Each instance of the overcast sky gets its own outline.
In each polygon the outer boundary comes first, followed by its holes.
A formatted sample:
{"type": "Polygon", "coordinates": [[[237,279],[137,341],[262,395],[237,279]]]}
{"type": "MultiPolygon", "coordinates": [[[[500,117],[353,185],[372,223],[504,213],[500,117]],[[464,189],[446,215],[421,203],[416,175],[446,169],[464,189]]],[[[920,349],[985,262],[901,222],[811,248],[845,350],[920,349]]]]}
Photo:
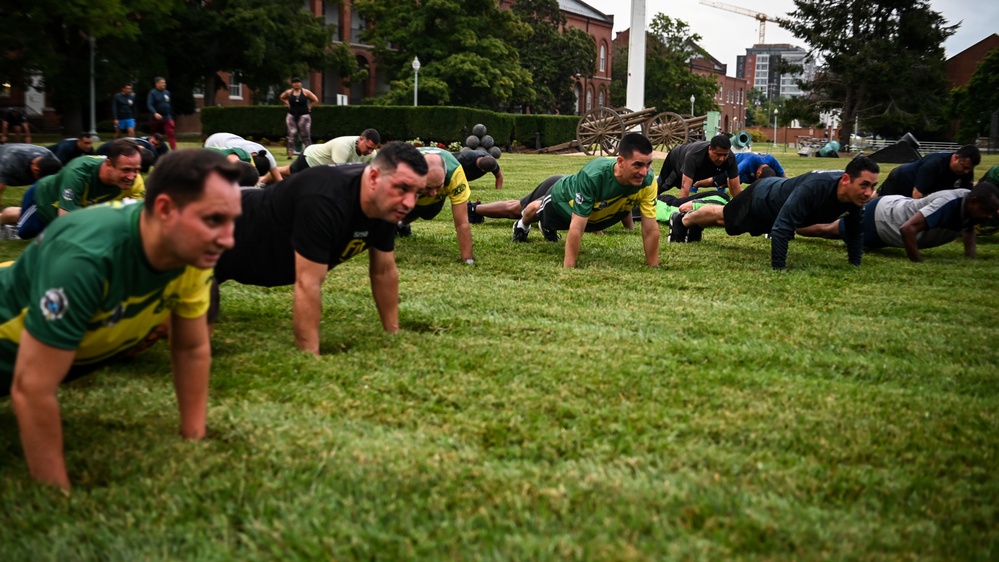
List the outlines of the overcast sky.
{"type": "MultiPolygon", "coordinates": [[[[697,0],[646,0],[646,23],[660,12],[689,24],[694,32],[702,36],[701,46],[715,58],[728,65],[728,75],[735,76],[736,57],[758,41],[759,22],[751,17],[700,4],[697,0]]],[[[942,14],[949,24],[962,22],[956,34],[945,42],[946,56],[951,57],[999,30],[999,0],[930,0],[931,7],[942,14]]],[[[581,0],[603,13],[614,16],[614,32],[623,31],[631,26],[631,0],[581,0]]],[[[794,9],[793,0],[756,0],[744,2],[717,0],[726,4],[738,6],[777,17],[783,17],[794,9]]],[[[766,43],[787,43],[806,48],[805,44],[774,23],[767,22],[766,29],[766,43]]]]}

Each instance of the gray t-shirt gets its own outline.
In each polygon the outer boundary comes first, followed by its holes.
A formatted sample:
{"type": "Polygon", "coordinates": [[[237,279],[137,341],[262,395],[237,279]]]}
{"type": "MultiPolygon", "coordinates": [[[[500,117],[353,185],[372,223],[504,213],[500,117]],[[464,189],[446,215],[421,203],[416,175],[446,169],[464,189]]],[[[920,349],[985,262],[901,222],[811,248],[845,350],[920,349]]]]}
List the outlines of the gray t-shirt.
{"type": "Polygon", "coordinates": [[[30,144],[16,143],[0,145],[0,184],[14,186],[24,186],[33,184],[35,180],[30,168],[32,160],[39,157],[54,157],[53,153],[45,148],[30,144]]]}
{"type": "Polygon", "coordinates": [[[968,227],[964,214],[964,198],[971,192],[966,189],[952,189],[935,192],[923,198],[913,199],[902,196],[884,196],[879,199],[874,209],[874,220],[878,235],[887,246],[896,247],[904,247],[900,229],[905,223],[917,213],[921,213],[926,221],[926,229],[917,234],[917,248],[930,248],[949,243],[959,237],[964,229],[968,227]]]}
{"type": "Polygon", "coordinates": [[[253,141],[249,141],[238,135],[230,133],[215,133],[207,138],[204,145],[207,148],[240,148],[254,154],[264,151],[272,169],[277,168],[277,162],[271,153],[262,145],[253,141]]]}

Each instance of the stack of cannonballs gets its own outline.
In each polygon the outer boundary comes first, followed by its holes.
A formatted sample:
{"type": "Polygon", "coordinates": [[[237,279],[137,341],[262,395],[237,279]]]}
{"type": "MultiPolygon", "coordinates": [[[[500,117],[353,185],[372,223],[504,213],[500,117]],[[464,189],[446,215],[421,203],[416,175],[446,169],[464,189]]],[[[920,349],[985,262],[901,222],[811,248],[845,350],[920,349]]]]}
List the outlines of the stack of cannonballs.
{"type": "Polygon", "coordinates": [[[462,150],[468,150],[485,149],[494,159],[500,159],[502,152],[498,146],[495,146],[495,142],[492,136],[488,135],[486,126],[482,124],[477,124],[472,128],[472,133],[465,141],[465,146],[462,150]]]}

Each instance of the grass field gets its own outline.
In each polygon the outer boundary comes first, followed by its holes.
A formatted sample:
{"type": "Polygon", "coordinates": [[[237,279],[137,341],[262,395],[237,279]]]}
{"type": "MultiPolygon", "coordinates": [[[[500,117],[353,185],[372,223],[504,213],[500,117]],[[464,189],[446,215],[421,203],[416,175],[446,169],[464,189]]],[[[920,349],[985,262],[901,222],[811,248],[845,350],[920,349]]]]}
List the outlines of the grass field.
{"type": "MultiPolygon", "coordinates": [[[[264,289],[225,284],[221,322],[216,326],[208,439],[198,444],[180,441],[165,345],[62,388],[67,464],[75,489],[69,497],[29,481],[9,400],[0,401],[0,555],[3,560],[812,560],[996,560],[999,554],[999,355],[996,338],[999,237],[979,239],[978,260],[965,260],[960,243],[924,251],[925,263],[910,263],[901,249],[865,254],[862,268],[849,266],[842,242],[801,238],[791,241],[787,271],[773,272],[768,240],[707,230],[701,244],[660,244],[663,270],[645,268],[638,230],[585,236],[577,270],[561,270],[563,243],[547,243],[534,231],[529,244],[511,244],[509,220],[473,225],[476,266],[460,264],[449,211],[433,221],[414,223],[414,236],[397,242],[403,330],[393,338],[382,334],[369,290],[364,256],[331,271],[323,295],[322,358],[316,359],[293,350],[290,288],[264,289]]],[[[488,176],[473,185],[473,195],[487,201],[521,197],[550,174],[575,172],[587,157],[503,155],[506,189],[495,191],[488,176]]],[[[808,159],[779,154],[790,174],[845,165],[845,161],[808,159]]],[[[14,258],[25,243],[0,240],[0,259],[14,258]]],[[[999,156],[988,156],[977,172],[999,163],[999,156]]],[[[8,189],[7,202],[23,190],[8,189]]]]}

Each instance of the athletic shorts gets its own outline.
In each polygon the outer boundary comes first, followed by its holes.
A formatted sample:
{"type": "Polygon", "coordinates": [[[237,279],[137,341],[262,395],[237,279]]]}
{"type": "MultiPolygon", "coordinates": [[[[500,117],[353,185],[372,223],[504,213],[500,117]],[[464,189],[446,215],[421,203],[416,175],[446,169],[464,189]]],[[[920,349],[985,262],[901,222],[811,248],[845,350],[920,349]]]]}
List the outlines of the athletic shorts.
{"type": "Polygon", "coordinates": [[[520,200],[522,210],[527,207],[529,203],[542,198],[546,195],[557,181],[566,175],[552,175],[540,184],[529,194],[520,200]]]}
{"type": "Polygon", "coordinates": [[[753,236],[758,236],[769,233],[773,226],[773,220],[766,218],[762,218],[752,212],[752,194],[757,183],[754,182],[724,206],[723,213],[725,228],[728,235],[735,236],[745,233],[749,233],[753,236]]]}
{"type": "MultiPolygon", "coordinates": [[[[877,197],[867,203],[864,207],[863,216],[864,240],[864,247],[872,249],[878,249],[887,246],[878,235],[875,218],[875,210],[881,198],[877,197]]],[[[847,235],[846,231],[845,220],[839,219],[839,232],[841,239],[846,240],[847,235]]]]}
{"type": "Polygon", "coordinates": [[[445,200],[442,199],[433,204],[424,206],[415,206],[411,212],[405,217],[404,222],[408,223],[417,219],[430,220],[436,217],[442,211],[445,200]]]}
{"type": "Polygon", "coordinates": [[[128,119],[120,119],[118,124],[117,129],[121,131],[126,131],[129,129],[134,129],[136,121],[133,117],[128,119]]]}
{"type": "Polygon", "coordinates": [[[294,161],[290,166],[290,174],[294,174],[305,170],[310,167],[307,162],[304,154],[300,154],[294,161]]]}

